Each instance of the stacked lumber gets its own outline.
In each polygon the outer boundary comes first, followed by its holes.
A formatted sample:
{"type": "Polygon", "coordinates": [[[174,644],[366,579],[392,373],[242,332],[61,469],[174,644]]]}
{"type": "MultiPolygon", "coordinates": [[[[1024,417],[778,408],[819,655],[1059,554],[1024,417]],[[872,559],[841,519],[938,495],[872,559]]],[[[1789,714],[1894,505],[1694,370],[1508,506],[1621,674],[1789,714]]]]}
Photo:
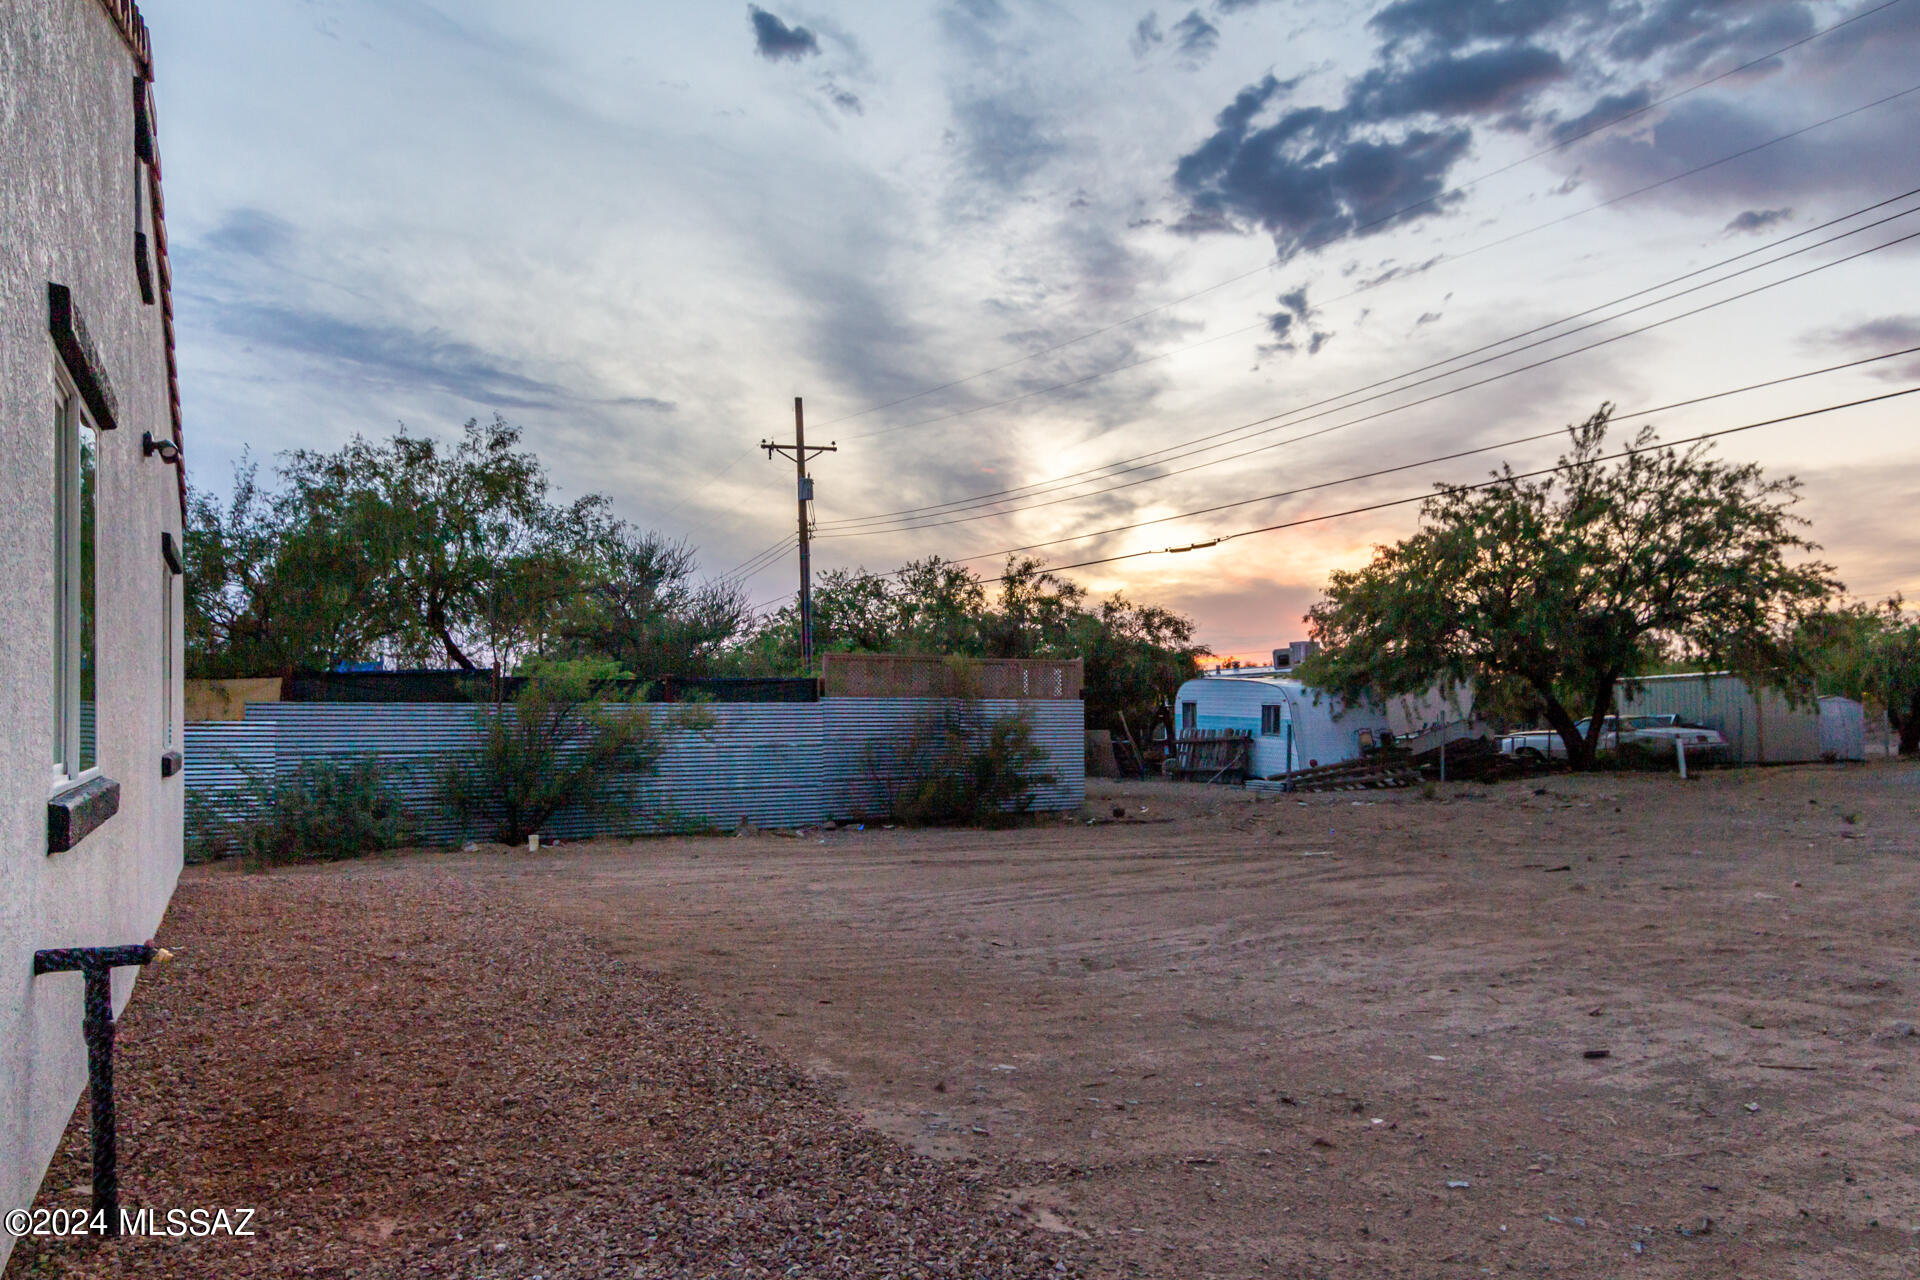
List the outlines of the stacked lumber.
{"type": "Polygon", "coordinates": [[[1294,771],[1273,779],[1284,790],[1295,792],[1316,792],[1385,789],[1408,787],[1423,780],[1422,770],[1404,753],[1384,752],[1362,759],[1294,771]]]}

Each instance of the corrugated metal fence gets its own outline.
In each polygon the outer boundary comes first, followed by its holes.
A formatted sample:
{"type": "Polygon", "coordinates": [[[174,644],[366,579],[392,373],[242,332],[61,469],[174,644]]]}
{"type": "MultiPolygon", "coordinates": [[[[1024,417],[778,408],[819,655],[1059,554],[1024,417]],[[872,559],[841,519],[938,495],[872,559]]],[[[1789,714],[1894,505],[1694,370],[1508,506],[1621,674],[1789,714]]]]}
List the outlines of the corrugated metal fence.
{"type": "MultiPolygon", "coordinates": [[[[547,834],[567,838],[732,828],[744,819],[758,826],[787,827],[884,812],[885,786],[874,767],[896,755],[922,718],[944,706],[940,699],[862,698],[803,703],[700,704],[698,710],[711,727],[667,729],[663,753],[654,774],[634,779],[629,793],[639,818],[631,830],[613,831],[591,813],[567,811],[557,817],[547,834]]],[[[385,764],[429,839],[448,843],[481,832],[465,831],[436,801],[439,774],[449,760],[479,743],[476,708],[468,704],[279,703],[250,705],[242,722],[190,722],[186,727],[186,781],[189,793],[211,803],[195,807],[202,814],[249,804],[259,781],[290,773],[310,759],[371,756],[385,764]]],[[[987,718],[1023,709],[1032,716],[1035,740],[1049,753],[1032,798],[1037,811],[1071,810],[1084,803],[1084,712],[1080,701],[983,700],[973,705],[987,718]]]]}

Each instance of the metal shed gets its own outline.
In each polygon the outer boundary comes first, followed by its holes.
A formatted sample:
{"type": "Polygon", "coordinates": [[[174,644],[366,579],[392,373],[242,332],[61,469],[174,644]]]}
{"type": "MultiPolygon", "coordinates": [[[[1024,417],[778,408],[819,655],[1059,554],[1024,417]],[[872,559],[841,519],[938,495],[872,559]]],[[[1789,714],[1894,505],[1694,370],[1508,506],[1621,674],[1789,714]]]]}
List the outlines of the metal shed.
{"type": "Polygon", "coordinates": [[[1185,682],[1175,697],[1180,731],[1184,734],[1194,730],[1236,730],[1252,734],[1251,777],[1264,777],[1359,758],[1363,746],[1379,742],[1391,727],[1384,709],[1345,706],[1338,698],[1294,680],[1266,673],[1243,674],[1224,672],[1185,682]]]}
{"type": "Polygon", "coordinates": [[[1670,714],[1720,731],[1728,739],[1731,760],[1746,764],[1813,763],[1823,758],[1821,718],[1818,708],[1810,702],[1795,706],[1780,690],[1769,688],[1753,689],[1745,679],[1723,672],[1650,676],[1637,679],[1638,689],[1623,687],[1617,699],[1621,715],[1670,714]]]}
{"type": "Polygon", "coordinates": [[[1860,702],[1840,696],[1820,697],[1818,705],[1822,758],[1837,761],[1861,761],[1865,759],[1865,720],[1864,707],[1860,702]]]}

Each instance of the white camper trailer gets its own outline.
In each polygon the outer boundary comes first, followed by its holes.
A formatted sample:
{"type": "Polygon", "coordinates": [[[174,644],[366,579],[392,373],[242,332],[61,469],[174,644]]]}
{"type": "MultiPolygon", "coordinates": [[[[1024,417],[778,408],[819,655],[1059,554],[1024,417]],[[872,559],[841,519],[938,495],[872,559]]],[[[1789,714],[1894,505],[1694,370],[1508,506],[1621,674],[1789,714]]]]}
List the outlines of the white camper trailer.
{"type": "Polygon", "coordinates": [[[1300,681],[1257,670],[1221,672],[1184,683],[1175,697],[1179,733],[1228,730],[1249,733],[1253,742],[1248,776],[1260,778],[1351,760],[1383,742],[1391,726],[1385,709],[1346,705],[1336,696],[1307,686],[1300,681]]]}

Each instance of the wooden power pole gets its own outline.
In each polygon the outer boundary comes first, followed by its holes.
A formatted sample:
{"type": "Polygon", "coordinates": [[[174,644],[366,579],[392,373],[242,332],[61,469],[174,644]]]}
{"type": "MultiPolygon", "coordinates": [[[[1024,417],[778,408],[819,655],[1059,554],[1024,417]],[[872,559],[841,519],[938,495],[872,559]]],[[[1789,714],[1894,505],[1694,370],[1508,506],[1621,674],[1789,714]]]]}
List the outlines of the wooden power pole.
{"type": "Polygon", "coordinates": [[[811,457],[837,450],[837,444],[808,447],[805,442],[802,397],[794,398],[795,440],[791,445],[762,440],[761,446],[771,459],[776,453],[793,459],[796,466],[797,490],[799,574],[799,615],[802,662],[810,666],[813,653],[813,622],[810,580],[810,544],[811,522],[810,504],[813,497],[813,482],[807,471],[807,462],[811,457]]]}

